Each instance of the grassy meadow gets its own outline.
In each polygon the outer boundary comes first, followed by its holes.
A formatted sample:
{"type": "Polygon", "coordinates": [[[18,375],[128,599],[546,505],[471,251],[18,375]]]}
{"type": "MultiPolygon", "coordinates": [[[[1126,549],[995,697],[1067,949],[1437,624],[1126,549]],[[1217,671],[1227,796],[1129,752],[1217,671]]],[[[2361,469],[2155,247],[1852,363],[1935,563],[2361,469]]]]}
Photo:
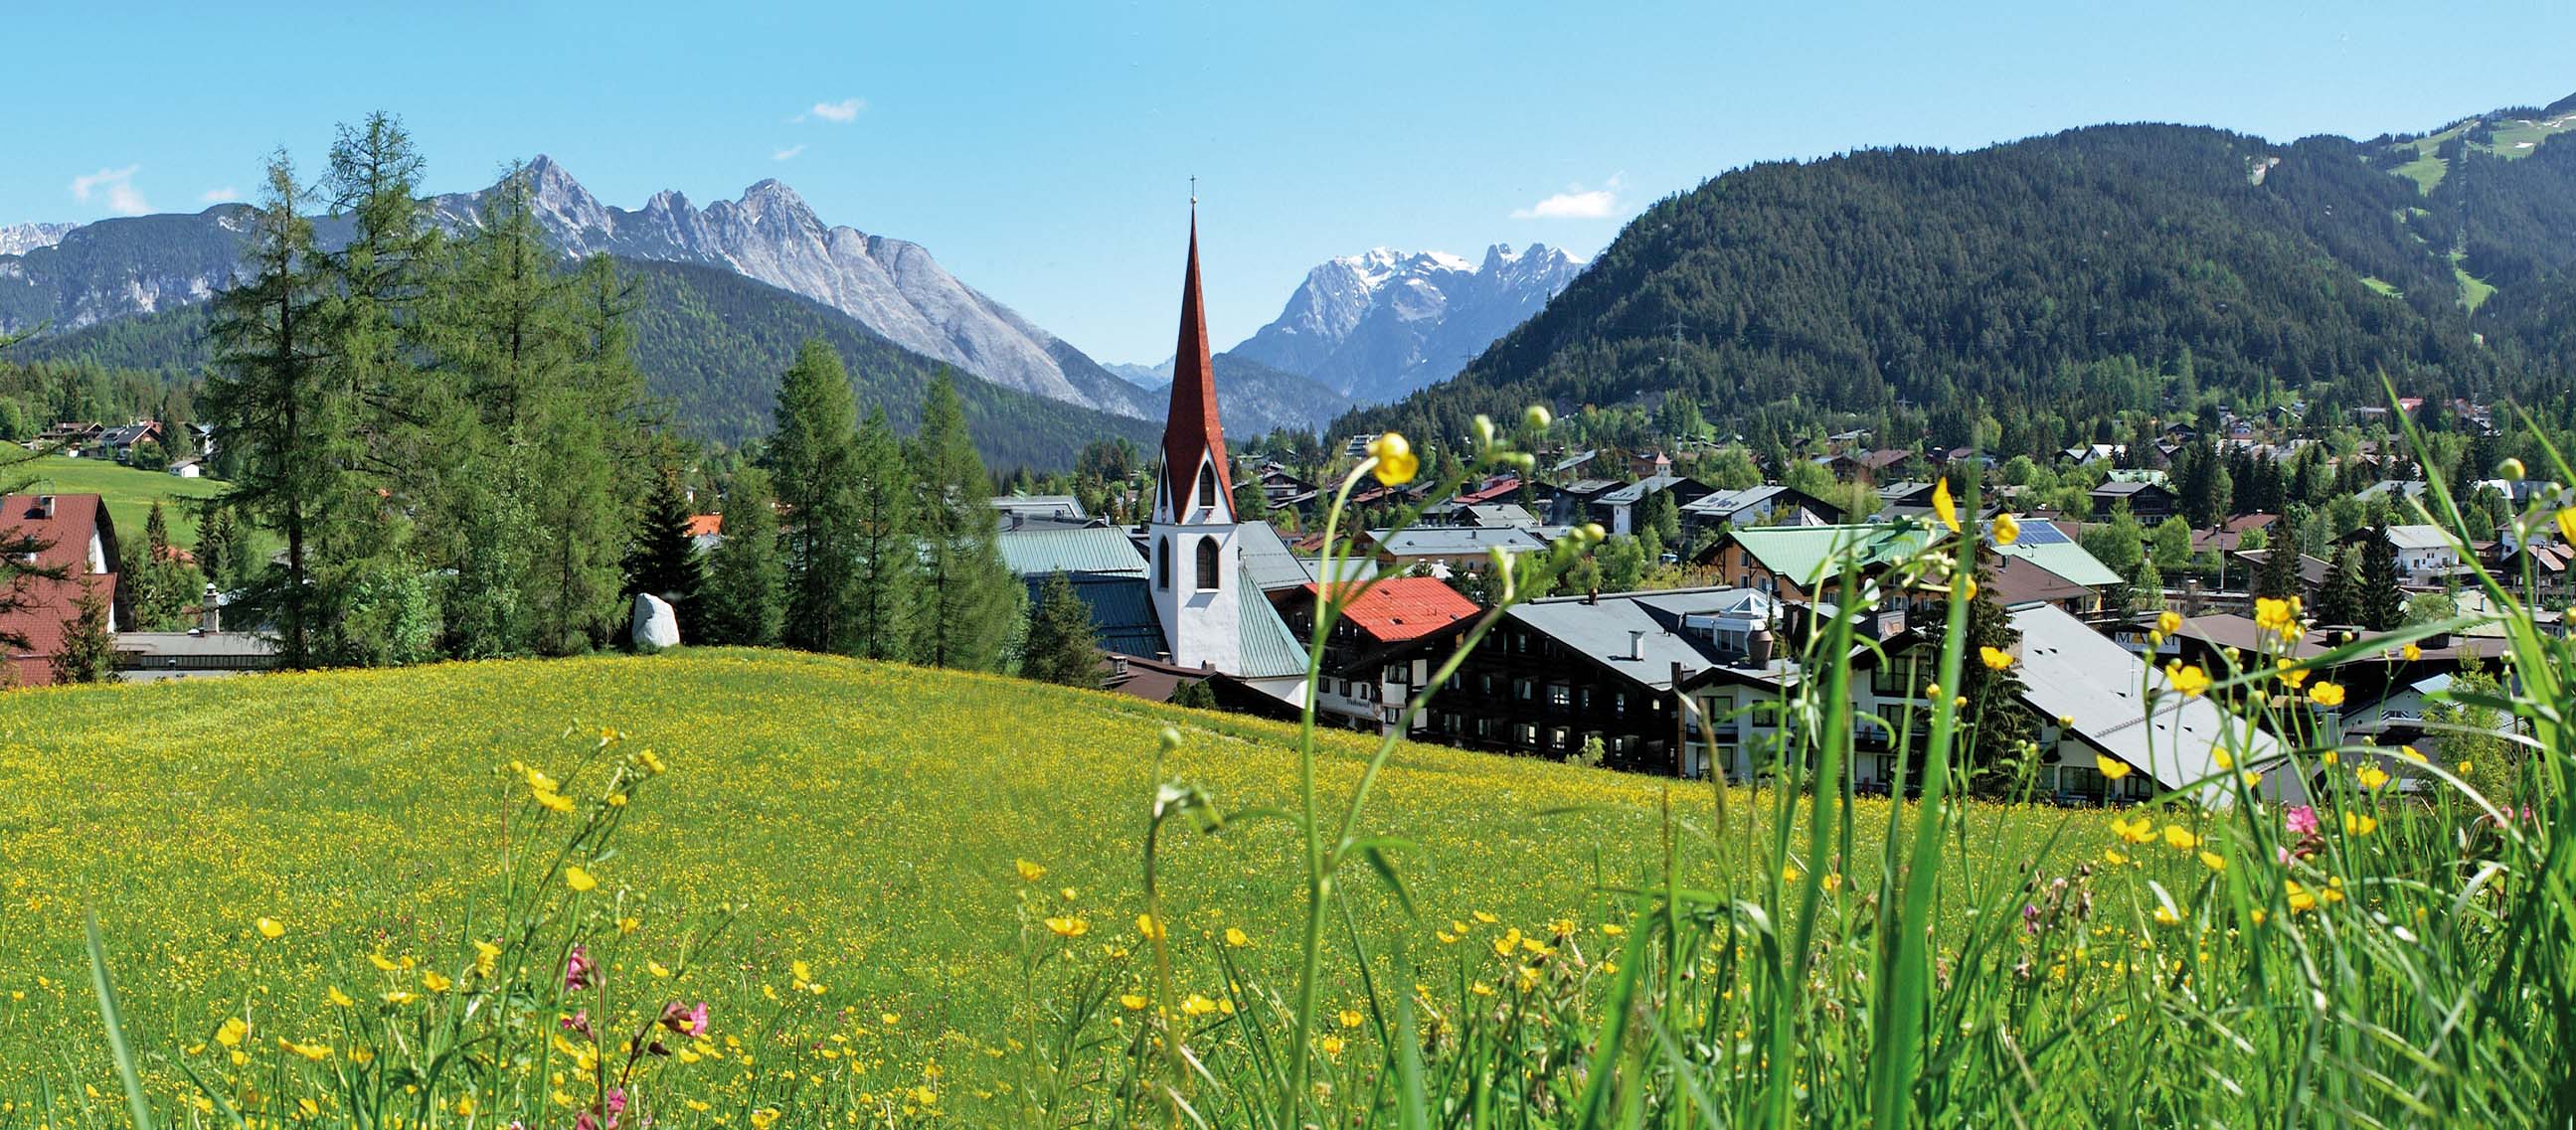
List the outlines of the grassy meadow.
{"type": "Polygon", "coordinates": [[[40,493],[99,494],[105,499],[120,536],[140,542],[152,503],[163,502],[173,541],[184,547],[194,547],[197,529],[197,515],[182,501],[209,498],[220,492],[226,484],[214,479],[181,479],[163,471],[134,468],[105,459],[44,456],[7,468],[12,479],[31,479],[29,490],[40,493]]]}
{"type": "MultiPolygon", "coordinates": [[[[1203,785],[1226,810],[1294,807],[1297,776],[1292,727],[1014,681],[787,653],[696,650],[651,657],[517,662],[14,693],[0,707],[0,1097],[54,1096],[112,1121],[116,1080],[89,983],[80,923],[94,909],[154,1101],[183,1111],[195,1092],[177,1065],[221,1073],[225,1018],[248,1017],[251,1042],[343,1043],[330,995],[417,991],[411,971],[378,971],[369,956],[433,964],[489,931],[505,849],[546,850],[561,836],[508,819],[530,794],[513,761],[566,780],[606,726],[669,766],[636,801],[592,893],[639,923],[610,950],[608,974],[711,1003],[718,1031],[753,1039],[755,1021],[838,1104],[900,1086],[932,1088],[930,1110],[974,1111],[991,1099],[1017,1048],[1023,899],[1051,918],[1088,924],[1078,945],[1125,994],[1147,979],[1126,951],[1138,941],[1140,851],[1158,733],[1168,722],[1183,736],[1165,773],[1203,785]],[[678,966],[687,930],[726,903],[745,907],[721,961],[655,979],[648,963],[678,966]]],[[[1615,913],[1595,884],[1633,884],[1660,867],[1668,795],[1684,852],[1701,856],[1715,803],[1707,787],[1431,747],[1401,746],[1377,787],[1367,827],[1419,845],[1392,854],[1423,902],[1415,925],[1377,888],[1352,888],[1367,938],[1462,953],[1513,929],[1540,938],[1560,919],[1592,929],[1615,913]]],[[[1181,988],[1224,999],[1219,958],[1278,975],[1292,959],[1302,881],[1291,823],[1258,819],[1165,841],[1160,875],[1181,988]]],[[[1998,807],[1976,817],[1981,855],[2031,852],[2068,813],[1998,807]]],[[[1327,736],[1323,787],[1341,796],[1373,742],[1327,736]]],[[[1857,876],[1871,875],[1887,805],[1863,803],[1857,876]]],[[[1748,794],[1734,791],[1732,820],[1749,854],[1748,794]]],[[[1330,1008],[1351,1008],[1358,985],[1335,984],[1330,1008]]]]}

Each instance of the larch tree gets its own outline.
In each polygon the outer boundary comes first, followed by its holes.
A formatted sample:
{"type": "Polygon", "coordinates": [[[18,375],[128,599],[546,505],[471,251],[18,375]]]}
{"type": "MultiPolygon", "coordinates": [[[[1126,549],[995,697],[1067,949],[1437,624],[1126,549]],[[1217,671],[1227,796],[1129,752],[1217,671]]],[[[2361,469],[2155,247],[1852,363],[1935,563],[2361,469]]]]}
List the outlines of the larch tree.
{"type": "Polygon", "coordinates": [[[990,486],[986,471],[972,443],[952,378],[944,370],[932,383],[926,395],[921,427],[912,444],[912,464],[922,503],[917,527],[922,541],[922,615],[916,630],[915,660],[930,666],[992,670],[1007,652],[1023,589],[1004,565],[997,546],[998,522],[990,503],[990,486]]]}
{"type": "Polygon", "coordinates": [[[922,588],[922,538],[916,524],[918,493],[901,445],[881,409],[873,410],[858,431],[854,453],[855,525],[851,636],[853,653],[875,659],[901,662],[913,659],[922,588]]]}
{"type": "Polygon", "coordinates": [[[328,630],[329,620],[312,583],[317,550],[348,513],[347,452],[353,415],[347,391],[329,380],[323,280],[317,273],[312,224],[298,211],[304,195],[289,159],[281,152],[268,165],[262,197],[249,219],[247,277],[213,298],[208,333],[215,355],[204,404],[227,453],[233,474],[222,503],[281,535],[285,543],[283,562],[263,575],[245,602],[278,625],[284,665],[300,668],[316,664],[315,633],[328,630]]]}
{"type": "Polygon", "coordinates": [[[854,634],[853,577],[859,563],[854,545],[860,492],[854,467],[856,410],[849,380],[840,355],[820,339],[807,339],[781,382],[769,452],[779,500],[784,507],[785,603],[784,641],[791,646],[811,651],[848,652],[854,634]]]}

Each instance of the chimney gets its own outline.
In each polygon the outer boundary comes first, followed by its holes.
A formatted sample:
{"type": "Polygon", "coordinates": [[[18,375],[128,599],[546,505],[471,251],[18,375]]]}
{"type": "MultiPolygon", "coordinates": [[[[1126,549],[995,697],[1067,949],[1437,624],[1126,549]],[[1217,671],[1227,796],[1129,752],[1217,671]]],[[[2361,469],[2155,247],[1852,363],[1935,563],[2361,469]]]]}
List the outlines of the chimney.
{"type": "Polygon", "coordinates": [[[55,517],[56,511],[56,495],[41,495],[36,498],[35,518],[49,520],[55,517]]]}
{"type": "Polygon", "coordinates": [[[1644,631],[1631,629],[1629,633],[1629,651],[1628,658],[1632,660],[1641,661],[1645,658],[1643,642],[1647,633],[1644,631]]]}
{"type": "Polygon", "coordinates": [[[206,635],[218,634],[221,630],[221,618],[220,607],[223,599],[216,586],[210,582],[205,588],[201,604],[201,629],[206,635]]]}
{"type": "Polygon", "coordinates": [[[1599,590],[1597,585],[1588,589],[1586,594],[1585,601],[1586,605],[1597,605],[1598,601],[1599,590]]]}
{"type": "Polygon", "coordinates": [[[1776,638],[1768,628],[1764,627],[1754,631],[1748,636],[1747,665],[1755,669],[1766,669],[1772,661],[1776,645],[1776,638]]]}

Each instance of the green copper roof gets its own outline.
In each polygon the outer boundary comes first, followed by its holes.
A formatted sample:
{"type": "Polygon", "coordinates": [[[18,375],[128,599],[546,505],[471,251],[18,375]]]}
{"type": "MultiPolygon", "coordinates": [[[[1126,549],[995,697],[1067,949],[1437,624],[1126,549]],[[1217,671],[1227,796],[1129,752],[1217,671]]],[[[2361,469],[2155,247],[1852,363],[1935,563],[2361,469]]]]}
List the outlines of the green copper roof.
{"type": "Polygon", "coordinates": [[[1813,526],[1745,527],[1732,530],[1730,535],[1769,571],[1790,578],[1804,588],[1813,588],[1847,556],[1855,558],[1864,572],[1909,556],[1948,535],[1943,529],[1910,522],[1813,526]]]}
{"type": "Polygon", "coordinates": [[[2025,560],[2075,584],[2096,588],[2122,584],[2124,579],[2079,544],[2062,539],[2054,543],[2017,542],[2012,546],[1990,547],[2000,554],[2025,560]]]}
{"type": "Polygon", "coordinates": [[[1240,671],[1234,673],[1243,678],[1268,678],[1303,674],[1308,667],[1305,650],[1258,586],[1252,569],[1239,567],[1240,647],[1240,671]]]}

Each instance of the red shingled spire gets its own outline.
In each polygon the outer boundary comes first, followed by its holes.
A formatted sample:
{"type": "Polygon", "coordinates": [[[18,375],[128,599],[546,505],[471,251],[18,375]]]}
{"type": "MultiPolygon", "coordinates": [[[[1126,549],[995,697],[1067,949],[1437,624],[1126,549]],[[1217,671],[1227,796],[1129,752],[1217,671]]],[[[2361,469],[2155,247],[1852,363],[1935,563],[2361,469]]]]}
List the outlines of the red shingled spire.
{"type": "Polygon", "coordinates": [[[1218,489],[1216,498],[1199,500],[1200,505],[1220,508],[1219,521],[1233,523],[1232,483],[1213,381],[1212,359],[1204,317],[1193,199],[1189,249],[1168,416],[1163,441],[1165,503],[1177,520],[1179,506],[1190,490],[1204,454],[1213,461],[1218,489]]]}

